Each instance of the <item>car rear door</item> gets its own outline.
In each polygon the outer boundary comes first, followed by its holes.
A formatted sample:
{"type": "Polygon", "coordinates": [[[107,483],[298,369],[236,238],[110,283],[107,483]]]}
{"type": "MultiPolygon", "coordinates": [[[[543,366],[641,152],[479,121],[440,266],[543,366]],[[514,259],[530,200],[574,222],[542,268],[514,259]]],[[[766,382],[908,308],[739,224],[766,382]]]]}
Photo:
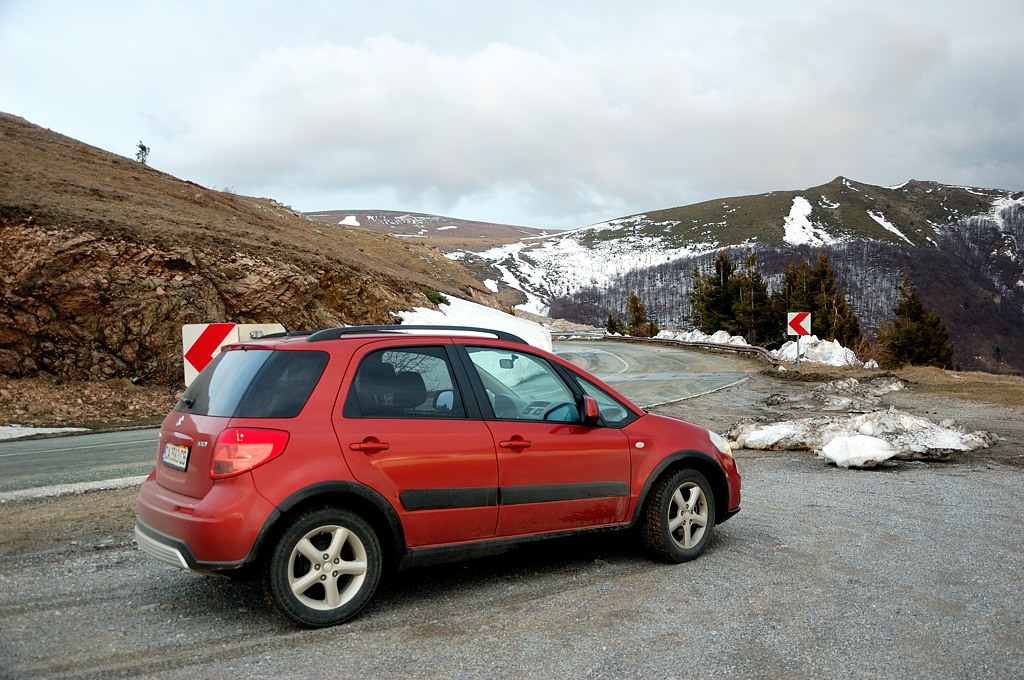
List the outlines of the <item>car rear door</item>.
{"type": "Polygon", "coordinates": [[[499,485],[499,510],[496,536],[513,536],[611,524],[624,521],[629,499],[630,458],[628,439],[619,429],[583,424],[580,416],[578,395],[546,358],[527,352],[489,347],[467,347],[466,352],[477,389],[485,394],[491,412],[485,414],[496,447],[499,485]]]}
{"type": "Polygon", "coordinates": [[[343,453],[355,478],[385,496],[398,511],[409,547],[446,544],[493,537],[497,521],[497,466],[493,440],[474,403],[466,404],[445,344],[419,345],[391,338],[385,347],[375,342],[356,354],[335,413],[335,428],[343,453]]]}

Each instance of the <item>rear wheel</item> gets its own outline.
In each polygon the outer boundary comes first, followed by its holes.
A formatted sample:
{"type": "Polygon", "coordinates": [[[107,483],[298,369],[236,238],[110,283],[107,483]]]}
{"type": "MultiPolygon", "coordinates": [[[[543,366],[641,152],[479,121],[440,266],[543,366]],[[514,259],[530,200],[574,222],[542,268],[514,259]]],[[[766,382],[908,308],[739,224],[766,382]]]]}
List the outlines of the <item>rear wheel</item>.
{"type": "Polygon", "coordinates": [[[305,626],[321,627],[339,624],[358,614],[371,598],[379,582],[381,571],[381,551],[378,539],[370,527],[362,518],[348,510],[328,508],[311,511],[297,518],[284,533],[273,550],[265,577],[265,589],[272,604],[287,617],[305,626]]]}
{"type": "Polygon", "coordinates": [[[652,490],[642,517],[641,534],[646,548],[656,558],[671,562],[685,562],[696,558],[704,551],[710,539],[715,521],[714,498],[709,484],[704,476],[695,470],[684,469],[660,478],[652,490]]]}

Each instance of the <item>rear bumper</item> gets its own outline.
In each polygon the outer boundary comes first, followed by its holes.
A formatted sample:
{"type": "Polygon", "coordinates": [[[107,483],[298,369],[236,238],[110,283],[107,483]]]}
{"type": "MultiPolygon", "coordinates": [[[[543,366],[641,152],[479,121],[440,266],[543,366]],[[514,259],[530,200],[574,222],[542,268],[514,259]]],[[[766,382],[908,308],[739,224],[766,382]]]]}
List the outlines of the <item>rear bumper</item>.
{"type": "Polygon", "coordinates": [[[161,562],[184,569],[195,571],[196,562],[185,544],[166,536],[162,535],[141,523],[137,521],[135,528],[135,540],[141,551],[161,562]]]}
{"type": "Polygon", "coordinates": [[[140,550],[161,562],[181,568],[204,573],[214,573],[235,570],[253,560],[257,553],[257,538],[266,524],[276,516],[276,509],[257,492],[248,474],[215,483],[203,499],[198,499],[176,493],[160,486],[152,476],[145,481],[139,493],[135,537],[140,550]]]}

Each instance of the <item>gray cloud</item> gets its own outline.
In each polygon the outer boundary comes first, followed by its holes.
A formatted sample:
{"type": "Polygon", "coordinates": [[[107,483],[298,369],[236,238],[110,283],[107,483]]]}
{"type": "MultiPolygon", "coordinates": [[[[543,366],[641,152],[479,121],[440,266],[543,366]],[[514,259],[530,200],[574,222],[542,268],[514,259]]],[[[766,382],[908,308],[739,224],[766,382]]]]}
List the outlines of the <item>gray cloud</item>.
{"type": "Polygon", "coordinates": [[[546,227],[579,226],[621,215],[726,196],[811,186],[840,174],[882,185],[913,178],[1014,189],[1024,188],[1023,58],[1018,44],[1024,13],[1014,0],[936,6],[927,2],[796,3],[747,1],[697,7],[675,2],[509,2],[496,6],[439,0],[426,9],[402,2],[295,4],[283,9],[269,3],[183,3],[172,12],[158,6],[111,2],[84,11],[80,3],[10,2],[0,13],[0,52],[5,62],[45,33],[47,50],[20,72],[0,71],[0,92],[11,92],[9,111],[84,141],[130,155],[138,138],[147,140],[155,167],[215,187],[272,197],[305,210],[357,208],[403,209],[546,227]]]}

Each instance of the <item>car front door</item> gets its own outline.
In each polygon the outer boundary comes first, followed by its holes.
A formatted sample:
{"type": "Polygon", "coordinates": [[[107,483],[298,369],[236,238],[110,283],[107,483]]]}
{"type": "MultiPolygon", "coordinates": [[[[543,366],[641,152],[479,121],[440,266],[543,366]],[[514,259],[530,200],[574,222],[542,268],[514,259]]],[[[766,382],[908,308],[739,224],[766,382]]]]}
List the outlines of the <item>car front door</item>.
{"type": "Polygon", "coordinates": [[[497,451],[499,510],[496,536],[512,536],[604,525],[624,521],[629,499],[629,446],[626,436],[619,429],[583,424],[576,394],[548,360],[538,355],[489,347],[467,347],[467,356],[479,381],[477,388],[486,394],[485,414],[497,451]]]}

